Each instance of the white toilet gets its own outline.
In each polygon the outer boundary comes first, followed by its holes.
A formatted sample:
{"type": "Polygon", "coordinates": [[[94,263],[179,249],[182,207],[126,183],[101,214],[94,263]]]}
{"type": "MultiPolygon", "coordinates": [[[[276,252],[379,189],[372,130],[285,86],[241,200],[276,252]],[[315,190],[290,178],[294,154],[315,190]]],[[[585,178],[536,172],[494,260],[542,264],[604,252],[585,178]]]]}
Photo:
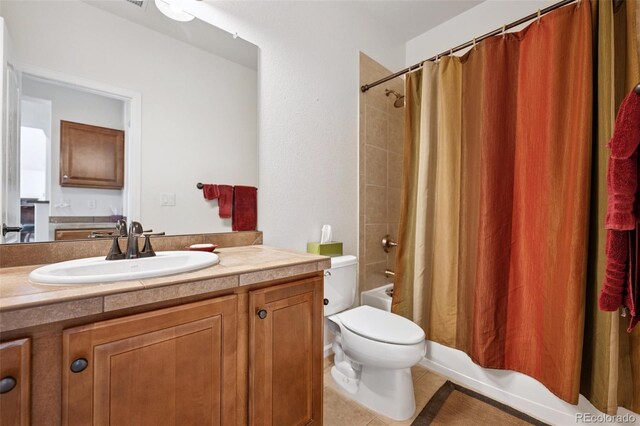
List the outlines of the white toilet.
{"type": "Polygon", "coordinates": [[[335,356],[331,374],[336,383],[353,399],[365,406],[383,415],[395,420],[406,420],[413,416],[416,407],[411,372],[411,367],[418,363],[425,354],[425,335],[422,329],[415,323],[398,315],[366,305],[352,309],[348,309],[355,299],[357,262],[355,256],[342,256],[332,258],[332,268],[325,273],[324,289],[325,293],[325,304],[324,313],[331,331],[335,336],[332,348],[335,356]]]}

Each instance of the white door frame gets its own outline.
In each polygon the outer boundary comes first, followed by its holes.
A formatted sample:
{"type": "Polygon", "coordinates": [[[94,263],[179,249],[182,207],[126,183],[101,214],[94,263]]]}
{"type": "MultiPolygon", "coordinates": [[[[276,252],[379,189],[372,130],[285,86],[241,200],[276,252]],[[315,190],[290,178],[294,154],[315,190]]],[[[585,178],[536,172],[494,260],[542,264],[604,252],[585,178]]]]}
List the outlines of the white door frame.
{"type": "Polygon", "coordinates": [[[87,79],[33,66],[13,63],[14,67],[25,75],[60,85],[66,85],[85,90],[92,93],[124,101],[125,105],[125,128],[129,131],[125,131],[125,187],[123,191],[123,213],[129,221],[133,220],[140,221],[141,191],[141,148],[142,106],[142,94],[139,92],[87,79]]]}

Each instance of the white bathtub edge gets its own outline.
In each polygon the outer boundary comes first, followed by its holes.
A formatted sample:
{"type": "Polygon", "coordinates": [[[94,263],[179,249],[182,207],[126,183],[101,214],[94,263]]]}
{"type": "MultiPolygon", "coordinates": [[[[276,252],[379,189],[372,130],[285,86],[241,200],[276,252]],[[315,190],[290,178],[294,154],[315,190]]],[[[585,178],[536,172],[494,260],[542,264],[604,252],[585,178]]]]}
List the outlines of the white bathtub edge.
{"type": "MultiPolygon", "coordinates": [[[[563,401],[554,395],[536,380],[523,374],[511,371],[496,370],[483,368],[475,364],[471,360],[464,352],[444,346],[427,340],[427,355],[420,361],[420,365],[453,381],[514,408],[540,420],[555,425],[573,425],[580,424],[577,420],[577,414],[588,414],[596,416],[604,416],[580,394],[579,405],[572,405],[563,401]]],[[[640,425],[640,416],[621,407],[618,411],[618,416],[632,415],[636,418],[636,422],[607,422],[602,424],[626,426],[633,425],[640,425]]],[[[584,420],[580,423],[590,423],[584,420]]]]}

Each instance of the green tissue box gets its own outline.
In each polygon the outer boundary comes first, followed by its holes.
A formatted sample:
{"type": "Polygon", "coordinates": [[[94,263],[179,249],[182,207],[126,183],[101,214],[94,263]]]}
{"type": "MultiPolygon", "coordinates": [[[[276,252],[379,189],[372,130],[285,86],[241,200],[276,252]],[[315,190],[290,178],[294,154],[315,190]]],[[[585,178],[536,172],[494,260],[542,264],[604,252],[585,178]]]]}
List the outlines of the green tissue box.
{"type": "Polygon", "coordinates": [[[307,252],[309,253],[333,257],[338,256],[342,256],[343,252],[343,242],[337,242],[333,241],[327,243],[311,242],[307,243],[307,252]]]}

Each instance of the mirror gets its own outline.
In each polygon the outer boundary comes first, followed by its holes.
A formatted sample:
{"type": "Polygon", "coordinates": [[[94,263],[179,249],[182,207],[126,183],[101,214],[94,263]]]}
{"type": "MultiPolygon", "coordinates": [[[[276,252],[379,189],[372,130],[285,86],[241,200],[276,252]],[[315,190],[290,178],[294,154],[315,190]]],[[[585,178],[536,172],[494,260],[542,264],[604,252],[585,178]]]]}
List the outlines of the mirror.
{"type": "MultiPolygon", "coordinates": [[[[25,242],[85,238],[90,230],[113,229],[118,217],[141,221],[145,229],[172,234],[231,232],[231,220],[219,218],[217,201],[206,201],[196,183],[257,186],[257,79],[258,47],[196,18],[183,23],[164,16],[156,4],[167,6],[165,0],[47,1],[0,1],[0,15],[3,19],[2,44],[3,80],[1,193],[3,222],[10,226],[22,225],[23,231],[4,235],[2,242],[25,242]]],[[[175,3],[168,11],[176,11],[175,3]]]]}

